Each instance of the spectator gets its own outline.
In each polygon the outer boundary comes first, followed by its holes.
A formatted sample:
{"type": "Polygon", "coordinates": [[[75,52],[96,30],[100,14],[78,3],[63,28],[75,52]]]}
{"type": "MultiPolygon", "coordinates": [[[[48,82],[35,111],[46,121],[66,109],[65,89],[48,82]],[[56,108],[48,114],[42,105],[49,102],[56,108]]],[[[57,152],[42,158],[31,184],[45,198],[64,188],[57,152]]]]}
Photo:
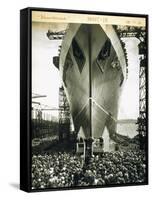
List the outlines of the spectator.
{"type": "Polygon", "coordinates": [[[39,189],[57,187],[70,187],[77,186],[100,185],[120,184],[135,183],[141,183],[145,181],[146,173],[145,154],[141,151],[134,151],[136,152],[129,151],[123,152],[118,151],[114,152],[103,152],[102,154],[94,156],[87,165],[82,165],[82,156],[75,155],[68,153],[53,153],[49,155],[33,155],[32,160],[32,189],[39,189]]]}

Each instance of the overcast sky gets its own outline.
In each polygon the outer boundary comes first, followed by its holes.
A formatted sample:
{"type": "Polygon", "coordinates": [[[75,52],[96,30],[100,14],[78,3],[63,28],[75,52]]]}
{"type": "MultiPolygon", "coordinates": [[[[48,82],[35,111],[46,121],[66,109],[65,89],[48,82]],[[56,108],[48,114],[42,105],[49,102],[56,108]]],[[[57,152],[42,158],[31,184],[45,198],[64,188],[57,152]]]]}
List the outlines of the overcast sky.
{"type": "MultiPolygon", "coordinates": [[[[48,96],[45,98],[38,98],[34,100],[50,107],[58,107],[59,86],[61,85],[58,69],[53,65],[52,61],[52,57],[58,55],[58,47],[61,43],[61,41],[53,40],[49,40],[46,35],[46,32],[50,29],[53,31],[65,30],[66,24],[60,24],[37,23],[33,23],[32,28],[32,92],[37,94],[44,95],[48,96]]],[[[127,80],[122,93],[120,101],[120,107],[118,117],[118,119],[136,119],[139,114],[139,62],[137,44],[138,44],[138,40],[134,38],[130,38],[128,39],[124,39],[126,46],[128,55],[129,69],[128,79],[127,80]]]]}
{"type": "Polygon", "coordinates": [[[138,45],[139,41],[135,38],[128,38],[130,39],[125,38],[124,41],[126,45],[127,54],[128,58],[128,78],[124,86],[120,100],[120,105],[118,118],[121,119],[121,118],[126,119],[130,119],[128,118],[135,119],[139,116],[139,62],[138,49],[138,45]]]}

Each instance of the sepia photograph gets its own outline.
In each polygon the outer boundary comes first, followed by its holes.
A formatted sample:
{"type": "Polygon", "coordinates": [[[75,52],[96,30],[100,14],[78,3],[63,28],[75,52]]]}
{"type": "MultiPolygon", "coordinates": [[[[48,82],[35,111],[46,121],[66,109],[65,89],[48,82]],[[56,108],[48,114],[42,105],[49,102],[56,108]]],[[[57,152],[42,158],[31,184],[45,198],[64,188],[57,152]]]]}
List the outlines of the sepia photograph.
{"type": "Polygon", "coordinates": [[[143,15],[108,14],[102,13],[98,14],[92,13],[60,12],[32,10],[31,13],[31,118],[31,131],[30,135],[31,141],[31,190],[60,189],[71,189],[120,186],[143,185],[148,183],[148,145],[147,92],[148,63],[147,58],[147,18],[143,15]]]}

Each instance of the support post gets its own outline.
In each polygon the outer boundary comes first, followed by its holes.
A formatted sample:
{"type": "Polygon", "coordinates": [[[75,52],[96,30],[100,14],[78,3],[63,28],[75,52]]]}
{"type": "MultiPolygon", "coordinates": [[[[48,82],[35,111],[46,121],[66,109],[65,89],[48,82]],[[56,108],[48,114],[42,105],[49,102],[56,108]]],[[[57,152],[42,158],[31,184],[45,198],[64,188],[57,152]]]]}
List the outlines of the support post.
{"type": "Polygon", "coordinates": [[[89,162],[89,161],[93,155],[93,141],[94,141],[92,137],[88,138],[85,140],[85,163],[88,164],[89,162]]]}

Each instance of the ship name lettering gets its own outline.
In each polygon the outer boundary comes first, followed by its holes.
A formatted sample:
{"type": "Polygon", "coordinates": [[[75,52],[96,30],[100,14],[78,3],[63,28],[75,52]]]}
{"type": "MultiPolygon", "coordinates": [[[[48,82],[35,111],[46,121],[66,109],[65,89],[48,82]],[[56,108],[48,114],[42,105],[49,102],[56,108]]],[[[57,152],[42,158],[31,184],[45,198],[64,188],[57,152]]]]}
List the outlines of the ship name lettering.
{"type": "Polygon", "coordinates": [[[108,18],[106,17],[99,17],[89,16],[88,19],[89,22],[94,22],[103,23],[107,23],[108,22],[108,18]]]}

